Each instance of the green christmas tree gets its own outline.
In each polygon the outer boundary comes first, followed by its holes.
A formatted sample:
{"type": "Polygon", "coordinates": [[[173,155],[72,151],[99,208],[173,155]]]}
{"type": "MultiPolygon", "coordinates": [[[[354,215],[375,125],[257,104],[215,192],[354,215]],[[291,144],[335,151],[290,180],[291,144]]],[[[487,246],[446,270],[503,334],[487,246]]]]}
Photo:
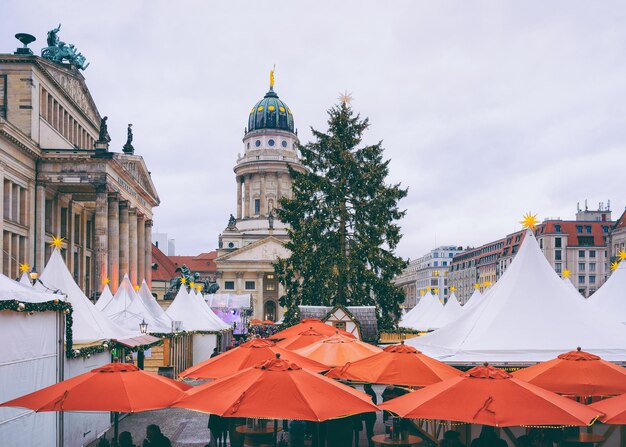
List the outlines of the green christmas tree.
{"type": "Polygon", "coordinates": [[[281,305],[286,307],[285,324],[297,323],[297,305],[377,305],[380,329],[390,328],[396,324],[401,312],[400,305],[404,299],[402,291],[392,284],[392,279],[406,267],[406,261],[395,255],[394,251],[402,237],[397,223],[406,213],[398,209],[398,201],[408,193],[398,185],[385,184],[389,161],[383,159],[382,143],[360,147],[363,132],[369,127],[368,119],[360,119],[345,100],[328,111],[328,133],[312,130],[315,141],[300,147],[302,163],[306,168],[306,172],[290,171],[293,181],[291,198],[283,198],[277,211],[279,219],[289,225],[290,240],[286,245],[292,255],[275,263],[275,272],[280,282],[285,286],[286,294],[281,297],[281,305]]]}

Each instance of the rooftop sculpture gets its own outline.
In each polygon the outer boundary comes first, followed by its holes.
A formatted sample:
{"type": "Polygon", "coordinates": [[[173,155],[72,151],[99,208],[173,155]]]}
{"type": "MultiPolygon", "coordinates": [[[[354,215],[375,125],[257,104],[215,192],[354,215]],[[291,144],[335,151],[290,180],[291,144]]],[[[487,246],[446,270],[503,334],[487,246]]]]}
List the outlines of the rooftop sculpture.
{"type": "Polygon", "coordinates": [[[62,25],[60,23],[57,28],[48,31],[47,38],[47,42],[48,46],[42,49],[42,57],[56,63],[63,63],[64,61],[84,71],[88,67],[89,63],[86,63],[86,58],[76,48],[73,44],[67,44],[59,39],[58,34],[62,25]]]}

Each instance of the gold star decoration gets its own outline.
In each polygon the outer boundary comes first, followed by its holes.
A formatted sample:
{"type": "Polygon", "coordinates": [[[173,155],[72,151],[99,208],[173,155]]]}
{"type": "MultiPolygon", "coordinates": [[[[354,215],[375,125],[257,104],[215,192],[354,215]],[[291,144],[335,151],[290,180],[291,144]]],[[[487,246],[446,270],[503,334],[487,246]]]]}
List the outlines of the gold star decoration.
{"type": "Polygon", "coordinates": [[[53,236],[52,242],[49,244],[54,248],[58,248],[60,249],[64,240],[64,238],[56,236],[53,236]]]}
{"type": "Polygon", "coordinates": [[[454,286],[451,286],[450,289],[451,292],[454,292],[458,289],[454,286]]]}
{"type": "Polygon", "coordinates": [[[436,288],[433,290],[434,294],[438,294],[439,292],[439,290],[440,289],[436,288]]]}
{"type": "Polygon", "coordinates": [[[523,220],[519,222],[522,224],[523,228],[527,229],[534,230],[536,226],[539,222],[537,218],[537,215],[530,212],[528,212],[523,216],[523,220]]]}
{"type": "Polygon", "coordinates": [[[476,290],[480,289],[481,285],[479,283],[476,283],[475,282],[474,287],[476,290]]]}
{"type": "Polygon", "coordinates": [[[620,261],[625,260],[626,260],[626,250],[623,250],[623,249],[619,251],[617,255],[618,256],[620,261]]]}
{"type": "Polygon", "coordinates": [[[199,285],[196,285],[196,289],[199,293],[202,289],[204,287],[200,284],[197,284],[199,285]]]}
{"type": "Polygon", "coordinates": [[[108,285],[110,283],[110,279],[106,277],[103,279],[103,283],[104,285],[108,285]]]}
{"type": "Polygon", "coordinates": [[[491,286],[491,282],[489,281],[484,281],[483,286],[483,287],[487,288],[487,287],[491,286]]]}
{"type": "Polygon", "coordinates": [[[431,291],[431,287],[429,285],[426,289],[427,292],[430,292],[431,291]]]}
{"type": "Polygon", "coordinates": [[[187,282],[186,278],[182,277],[181,276],[180,283],[183,285],[187,283],[187,282]]]}
{"type": "Polygon", "coordinates": [[[190,288],[195,288],[195,282],[190,282],[189,284],[190,288]]]}
{"type": "Polygon", "coordinates": [[[563,270],[562,274],[562,278],[569,278],[571,275],[571,271],[567,269],[563,270]]]}
{"type": "Polygon", "coordinates": [[[610,266],[611,270],[612,271],[616,271],[619,266],[619,262],[617,261],[613,261],[615,262],[612,262],[610,266]]]}
{"type": "Polygon", "coordinates": [[[22,273],[26,273],[30,271],[30,267],[29,264],[25,263],[21,264],[20,263],[19,269],[22,273]]]}
{"type": "Polygon", "coordinates": [[[140,286],[139,285],[135,285],[134,288],[134,289],[136,292],[140,290],[140,286]]]}
{"type": "Polygon", "coordinates": [[[425,290],[420,290],[420,296],[424,296],[425,294],[425,290]]]}
{"type": "Polygon", "coordinates": [[[341,104],[346,105],[344,106],[349,106],[350,104],[353,100],[351,93],[348,93],[347,90],[344,93],[340,94],[340,96],[338,98],[341,104]]]}

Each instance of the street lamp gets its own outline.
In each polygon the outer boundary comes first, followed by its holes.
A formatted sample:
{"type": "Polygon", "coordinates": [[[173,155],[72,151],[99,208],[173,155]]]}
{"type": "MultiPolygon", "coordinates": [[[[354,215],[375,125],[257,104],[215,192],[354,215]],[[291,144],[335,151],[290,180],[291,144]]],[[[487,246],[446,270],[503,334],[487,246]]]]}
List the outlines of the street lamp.
{"type": "Polygon", "coordinates": [[[142,321],[139,325],[140,331],[143,334],[147,334],[147,329],[148,325],[143,318],[142,321]]]}
{"type": "MultiPolygon", "coordinates": [[[[140,348],[137,353],[137,367],[142,370],[144,369],[144,362],[145,356],[144,351],[140,348]]],[[[139,325],[140,331],[143,335],[147,334],[148,325],[143,318],[142,321],[139,325]]]]}

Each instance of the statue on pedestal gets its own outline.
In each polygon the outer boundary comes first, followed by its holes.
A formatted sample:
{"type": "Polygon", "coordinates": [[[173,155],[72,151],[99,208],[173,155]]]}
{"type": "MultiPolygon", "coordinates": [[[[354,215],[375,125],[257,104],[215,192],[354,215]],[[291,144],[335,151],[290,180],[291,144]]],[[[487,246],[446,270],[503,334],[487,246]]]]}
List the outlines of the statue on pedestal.
{"type": "Polygon", "coordinates": [[[104,142],[108,143],[112,140],[111,139],[108,133],[107,120],[108,118],[109,117],[105,116],[101,119],[100,126],[98,142],[104,142]]]}
{"type": "Polygon", "coordinates": [[[127,139],[126,143],[123,147],[123,152],[130,155],[134,154],[134,148],[132,144],[133,139],[132,124],[128,124],[127,133],[127,139]]]}
{"type": "Polygon", "coordinates": [[[79,52],[73,44],[67,44],[59,39],[58,34],[62,25],[60,23],[57,28],[48,31],[47,38],[47,42],[48,46],[42,50],[42,57],[56,63],[63,63],[64,61],[84,71],[88,67],[89,63],[86,63],[86,58],[79,52]]]}

